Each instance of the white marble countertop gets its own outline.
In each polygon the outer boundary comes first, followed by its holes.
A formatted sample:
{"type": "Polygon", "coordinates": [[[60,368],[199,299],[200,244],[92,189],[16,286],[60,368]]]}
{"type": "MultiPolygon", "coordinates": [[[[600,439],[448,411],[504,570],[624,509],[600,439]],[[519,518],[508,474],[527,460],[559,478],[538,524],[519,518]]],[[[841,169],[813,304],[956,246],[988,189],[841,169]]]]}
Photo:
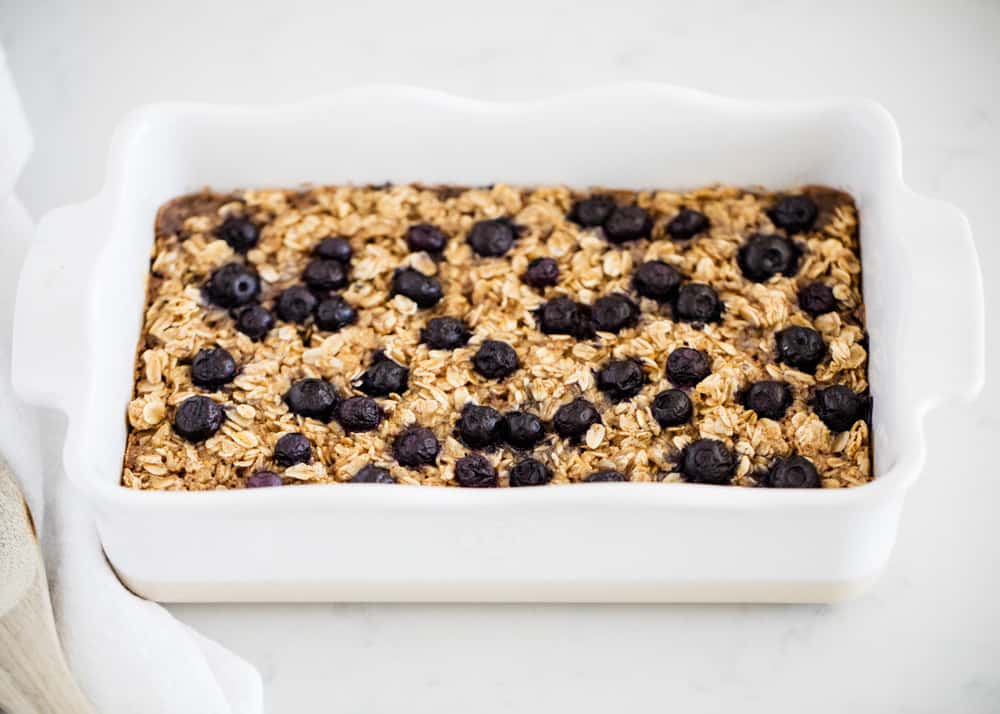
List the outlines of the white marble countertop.
{"type": "MultiPolygon", "coordinates": [[[[915,189],[961,205],[971,219],[986,277],[987,320],[1000,308],[997,191],[1000,184],[1000,5],[994,2],[910,3],[798,3],[779,1],[696,3],[640,2],[586,3],[507,0],[479,8],[470,2],[333,3],[320,0],[289,0],[279,3],[0,0],[0,36],[36,133],[37,151],[20,184],[20,196],[35,214],[94,193],[100,184],[110,132],[124,111],[144,102],[172,99],[248,102],[288,101],[375,80],[419,84],[484,98],[527,98],[623,78],[674,82],[734,96],[793,98],[852,93],[879,99],[896,116],[903,134],[905,177],[915,189]]],[[[270,712],[527,711],[830,712],[994,712],[1000,710],[1000,525],[1000,485],[990,448],[1000,435],[1000,419],[992,408],[1000,393],[992,380],[976,405],[938,411],[927,422],[932,437],[926,472],[907,502],[896,552],[881,582],[861,600],[839,606],[447,606],[441,605],[173,606],[177,615],[256,663],[264,674],[270,712]]],[[[996,345],[989,332],[988,358],[996,345]]]]}

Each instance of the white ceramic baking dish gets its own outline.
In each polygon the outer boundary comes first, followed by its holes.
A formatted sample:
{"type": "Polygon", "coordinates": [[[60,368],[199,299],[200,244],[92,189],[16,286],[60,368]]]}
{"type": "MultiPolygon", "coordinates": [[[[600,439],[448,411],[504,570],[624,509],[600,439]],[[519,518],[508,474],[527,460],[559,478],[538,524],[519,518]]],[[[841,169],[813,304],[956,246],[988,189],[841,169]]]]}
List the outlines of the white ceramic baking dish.
{"type": "Polygon", "coordinates": [[[15,327],[14,382],[25,399],[66,413],[65,469],[84,497],[94,504],[106,553],[125,582],[141,595],[164,601],[330,600],[541,601],[831,601],[856,593],[873,579],[889,558],[904,497],[925,462],[924,414],[935,405],[974,397],[983,384],[984,334],[981,276],[967,221],[955,207],[913,194],[901,180],[899,136],[891,118],[878,104],[856,98],[782,104],[733,101],[672,87],[629,83],[528,103],[486,103],[410,88],[380,86],[352,90],[290,107],[248,107],[166,104],[139,109],[125,120],[114,140],[106,186],[91,201],[53,211],[43,219],[20,282],[15,327]],[[599,484],[485,491],[362,485],[328,485],[232,492],[172,493],[131,491],[118,485],[155,211],[170,197],[208,185],[217,188],[384,181],[480,184],[496,182],[683,188],[715,182],[782,187],[821,182],[853,193],[861,212],[865,295],[871,340],[875,482],[841,491],[743,489],[687,484],[599,484]]]}

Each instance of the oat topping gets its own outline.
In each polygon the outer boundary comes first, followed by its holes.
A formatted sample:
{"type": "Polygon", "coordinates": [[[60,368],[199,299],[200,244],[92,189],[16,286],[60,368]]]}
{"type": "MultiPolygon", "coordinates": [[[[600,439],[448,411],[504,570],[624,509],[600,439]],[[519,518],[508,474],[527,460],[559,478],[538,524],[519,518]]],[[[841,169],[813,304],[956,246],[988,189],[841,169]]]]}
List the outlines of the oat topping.
{"type": "Polygon", "coordinates": [[[769,487],[843,487],[863,484],[871,478],[867,357],[856,207],[848,195],[818,186],[777,193],[716,186],[692,191],[575,191],[565,187],[438,188],[409,185],[197,193],[168,202],[158,214],[144,324],[139,346],[122,483],[131,488],[197,490],[346,482],[495,487],[610,481],[694,482],[769,487]]]}

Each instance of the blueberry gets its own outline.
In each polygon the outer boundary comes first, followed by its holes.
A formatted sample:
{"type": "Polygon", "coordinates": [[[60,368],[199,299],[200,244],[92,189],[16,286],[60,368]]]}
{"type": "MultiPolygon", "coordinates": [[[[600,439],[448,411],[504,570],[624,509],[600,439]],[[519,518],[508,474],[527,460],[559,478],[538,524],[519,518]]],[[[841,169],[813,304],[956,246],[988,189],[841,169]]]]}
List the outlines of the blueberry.
{"type": "Polygon", "coordinates": [[[676,427],[689,422],[693,414],[693,407],[690,397],[683,391],[679,389],[670,389],[659,393],[655,398],[651,406],[651,412],[655,420],[664,428],[676,427]]]}
{"type": "Polygon", "coordinates": [[[346,326],[356,323],[358,318],[358,314],[355,308],[338,295],[334,295],[323,300],[316,306],[314,313],[316,326],[321,330],[330,331],[337,331],[346,326]]]}
{"type": "Polygon", "coordinates": [[[448,238],[439,228],[431,224],[423,223],[410,226],[405,235],[405,239],[410,252],[424,252],[435,254],[442,253],[447,244],[448,238]]]}
{"type": "Polygon", "coordinates": [[[492,446],[502,441],[506,433],[506,420],[500,412],[490,407],[475,405],[470,403],[465,405],[456,426],[459,435],[465,444],[473,448],[482,448],[492,446]]]}
{"type": "Polygon", "coordinates": [[[546,334],[561,334],[570,335],[581,339],[593,336],[593,328],[591,318],[591,311],[589,306],[578,303],[567,297],[557,297],[543,304],[536,313],[536,320],[541,331],[546,334]]]}
{"type": "Polygon", "coordinates": [[[309,417],[324,421],[328,421],[336,408],[338,397],[336,390],[331,384],[321,379],[313,378],[306,378],[296,381],[285,395],[285,400],[293,413],[305,417],[309,417]]]}
{"type": "Polygon", "coordinates": [[[594,405],[585,398],[578,398],[573,401],[560,407],[554,415],[553,424],[555,430],[561,437],[574,440],[584,437],[591,425],[602,422],[600,414],[594,405]]]}
{"type": "Polygon", "coordinates": [[[304,281],[312,290],[323,292],[338,290],[346,286],[348,282],[348,276],[344,264],[336,260],[321,258],[317,258],[308,263],[302,275],[304,281]]]}
{"type": "Polygon", "coordinates": [[[838,432],[849,430],[855,422],[864,418],[868,400],[844,385],[834,385],[823,389],[817,390],[814,396],[813,407],[816,414],[831,431],[838,432]]]}
{"type": "Polygon", "coordinates": [[[367,464],[358,471],[349,481],[353,483],[395,484],[396,482],[387,469],[370,464],[367,464]]]}
{"type": "Polygon", "coordinates": [[[378,353],[375,357],[373,363],[362,375],[358,388],[368,396],[377,397],[387,396],[394,393],[402,395],[408,388],[409,369],[378,353]]]}
{"type": "Polygon", "coordinates": [[[617,333],[628,327],[633,327],[638,322],[639,308],[633,301],[623,294],[617,293],[599,298],[595,301],[591,309],[592,323],[596,330],[604,332],[617,333]]]}
{"type": "Polygon", "coordinates": [[[811,328],[795,326],[776,332],[777,356],[778,360],[792,367],[808,373],[814,372],[816,367],[826,354],[827,348],[819,333],[811,328]]]}
{"type": "Polygon", "coordinates": [[[228,216],[217,230],[216,235],[230,245],[236,252],[245,253],[256,245],[259,239],[259,228],[248,218],[237,216],[228,216]]]}
{"type": "Polygon", "coordinates": [[[472,359],[474,369],[481,375],[489,379],[501,380],[513,374],[520,366],[518,357],[514,349],[507,343],[495,340],[485,340],[472,359]]]}
{"type": "Polygon", "coordinates": [[[816,316],[836,310],[837,304],[832,288],[822,283],[816,282],[803,286],[798,293],[798,302],[800,307],[812,316],[816,316]]]}
{"type": "Polygon", "coordinates": [[[597,373],[597,386],[611,401],[617,402],[632,398],[640,392],[645,382],[645,376],[639,364],[633,360],[619,360],[610,362],[597,373]]]}
{"type": "Polygon", "coordinates": [[[552,473],[549,468],[539,461],[532,458],[527,458],[520,461],[513,466],[509,473],[509,485],[512,487],[521,487],[540,486],[549,483],[552,479],[552,473]]]}
{"type": "Polygon", "coordinates": [[[443,298],[443,290],[438,280],[434,277],[425,275],[414,268],[402,268],[396,270],[392,278],[391,295],[402,295],[412,300],[421,308],[428,308],[437,304],[443,298]]]}
{"type": "Polygon", "coordinates": [[[820,476],[812,462],[802,456],[795,455],[785,458],[777,458],[772,464],[769,471],[764,480],[767,486],[775,488],[818,488],[821,484],[820,476]]]}
{"type": "Polygon", "coordinates": [[[458,484],[463,487],[474,488],[489,488],[498,486],[498,482],[496,470],[487,458],[479,454],[469,454],[457,460],[455,467],[455,477],[458,484]]]}
{"type": "Polygon", "coordinates": [[[345,264],[350,262],[353,255],[353,250],[347,238],[341,237],[326,237],[317,244],[313,251],[316,256],[323,259],[332,260],[345,264]]]}
{"type": "Polygon", "coordinates": [[[506,435],[506,440],[509,445],[516,448],[529,449],[538,444],[544,437],[544,427],[541,420],[533,414],[522,411],[510,411],[505,416],[507,426],[506,435]]]}
{"type": "Polygon", "coordinates": [[[603,227],[606,238],[613,243],[620,243],[649,237],[652,229],[652,220],[648,212],[639,206],[632,205],[616,207],[604,223],[603,227]]]}
{"type": "Polygon", "coordinates": [[[420,341],[427,345],[429,349],[453,350],[464,346],[470,339],[471,333],[464,321],[453,317],[437,317],[429,320],[425,328],[421,330],[420,341]]]}
{"type": "Polygon", "coordinates": [[[792,402],[792,392],[789,386],[784,382],[769,380],[754,382],[744,393],[742,401],[745,407],[755,412],[759,417],[777,420],[782,419],[792,402]]]}
{"type": "Polygon", "coordinates": [[[736,468],[736,460],[734,455],[722,442],[712,439],[699,439],[688,445],[683,451],[680,468],[687,481],[720,485],[729,484],[736,468]]]}
{"type": "Polygon", "coordinates": [[[232,381],[237,373],[237,363],[227,350],[220,348],[200,349],[192,361],[191,372],[192,382],[197,386],[210,389],[216,389],[232,381]]]}
{"type": "Polygon", "coordinates": [[[383,420],[383,412],[374,399],[364,396],[353,396],[339,402],[336,411],[336,419],[343,429],[348,432],[366,432],[376,430],[383,420]]]}
{"type": "Polygon", "coordinates": [[[275,473],[270,471],[262,470],[253,474],[246,479],[246,487],[251,488],[272,487],[283,486],[282,478],[275,473]]]}
{"type": "Polygon", "coordinates": [[[737,262],[744,276],[754,282],[763,282],[778,274],[791,276],[797,273],[800,250],[790,239],[777,235],[754,234],[738,250],[737,262]]]}
{"type": "Polygon", "coordinates": [[[815,223],[818,213],[818,208],[815,202],[807,196],[785,196],[780,199],[772,209],[768,210],[767,214],[771,220],[777,227],[785,229],[789,234],[797,233],[809,230],[815,223]]]}
{"type": "Polygon", "coordinates": [[[568,216],[569,220],[585,227],[596,227],[604,224],[616,206],[614,199],[610,196],[604,195],[595,195],[574,203],[568,216]]]}
{"type": "Polygon", "coordinates": [[[709,226],[709,220],[703,213],[690,209],[684,208],[666,225],[666,231],[673,240],[688,240],[692,238],[696,235],[707,230],[709,226]]]}
{"type": "Polygon", "coordinates": [[[721,317],[723,306],[715,290],[709,285],[702,283],[687,283],[680,287],[674,306],[674,316],[676,320],[698,323],[717,322],[721,317]]]}
{"type": "Polygon", "coordinates": [[[505,255],[512,247],[517,236],[517,228],[508,218],[498,218],[500,219],[484,220],[475,224],[469,233],[468,240],[473,249],[478,255],[486,257],[497,257],[505,255]]]}
{"type": "Polygon", "coordinates": [[[660,301],[668,301],[674,298],[682,281],[682,276],[677,269],[662,261],[649,261],[640,265],[633,276],[633,286],[641,296],[660,301]]]}
{"type": "Polygon", "coordinates": [[[409,467],[417,467],[435,463],[440,448],[440,444],[432,431],[424,427],[412,426],[406,429],[395,438],[393,445],[394,458],[402,465],[409,467]]]}
{"type": "Polygon", "coordinates": [[[612,470],[602,470],[590,474],[582,480],[587,483],[612,482],[625,482],[629,480],[627,476],[618,471],[612,470]]]}
{"type": "Polygon", "coordinates": [[[696,385],[708,376],[711,372],[711,366],[710,361],[706,353],[700,350],[685,347],[681,347],[672,351],[667,360],[666,367],[666,373],[670,382],[677,386],[688,387],[696,385]]]}
{"type": "Polygon", "coordinates": [[[279,317],[286,322],[303,323],[311,316],[318,302],[314,294],[304,286],[296,285],[285,289],[278,297],[275,304],[275,309],[279,317]]]}
{"type": "Polygon", "coordinates": [[[260,293],[260,284],[258,276],[254,271],[239,263],[227,263],[213,272],[207,286],[207,292],[212,302],[220,306],[229,308],[242,306],[254,301],[260,293]]]}
{"type": "Polygon", "coordinates": [[[556,285],[559,279],[560,273],[558,265],[554,259],[545,257],[541,257],[535,259],[530,262],[523,277],[524,282],[533,287],[540,288],[556,285]]]}
{"type": "Polygon", "coordinates": [[[236,321],[236,329],[256,341],[262,340],[275,325],[275,319],[269,310],[259,305],[251,305],[239,311],[236,321]]]}
{"type": "Polygon", "coordinates": [[[303,433],[294,432],[283,435],[279,438],[275,446],[273,456],[276,463],[286,467],[301,463],[309,463],[311,459],[311,445],[307,437],[303,433]]]}
{"type": "Polygon", "coordinates": [[[193,396],[184,400],[177,408],[174,420],[174,429],[177,434],[188,441],[197,443],[206,440],[217,432],[223,423],[225,416],[222,406],[206,396],[193,396]]]}

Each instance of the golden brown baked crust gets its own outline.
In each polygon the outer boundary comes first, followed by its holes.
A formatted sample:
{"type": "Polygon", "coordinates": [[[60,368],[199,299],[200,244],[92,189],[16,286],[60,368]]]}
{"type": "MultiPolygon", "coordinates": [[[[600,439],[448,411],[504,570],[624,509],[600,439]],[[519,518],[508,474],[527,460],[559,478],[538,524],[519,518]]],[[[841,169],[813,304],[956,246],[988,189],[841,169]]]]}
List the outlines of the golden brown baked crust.
{"type": "MultiPolygon", "coordinates": [[[[861,393],[867,389],[867,358],[861,290],[857,211],[849,195],[820,187],[804,188],[821,209],[814,230],[795,237],[805,248],[797,275],[754,284],[742,276],[735,255],[748,235],[775,229],[765,211],[776,201],[776,193],[715,186],[684,193],[611,191],[618,201],[639,203],[654,216],[653,239],[618,246],[566,219],[573,200],[587,194],[562,187],[435,188],[409,185],[388,187],[320,187],[299,191],[249,190],[220,195],[208,191],[172,200],[158,212],[146,311],[139,347],[134,398],[128,406],[129,432],[122,483],[131,488],[196,490],[243,487],[247,476],[259,469],[276,470],[286,482],[344,482],[370,461],[388,469],[401,484],[453,485],[455,461],[469,451],[452,435],[459,410],[469,401],[505,410],[522,408],[550,421],[557,408],[582,394],[602,410],[603,425],[593,425],[580,446],[551,435],[535,451],[554,473],[553,483],[575,482],[600,469],[617,469],[634,481],[679,481],[676,460],[682,447],[701,436],[721,439],[738,454],[735,485],[753,486],[775,457],[798,453],[815,463],[825,488],[859,485],[871,478],[868,426],[860,420],[847,432],[831,433],[808,404],[816,387],[842,383],[861,393]],[[297,283],[315,244],[325,236],[346,235],[354,248],[350,285],[341,294],[359,311],[358,323],[333,333],[282,322],[260,343],[236,331],[231,314],[205,301],[203,288],[212,269],[241,257],[213,233],[225,216],[246,215],[262,226],[260,241],[244,258],[261,276],[261,302],[269,307],[280,290],[297,283]],[[323,377],[347,395],[378,349],[411,370],[407,393],[378,400],[387,417],[377,431],[359,434],[290,413],[283,399],[292,382],[303,377],[323,377]],[[540,332],[531,313],[547,299],[564,294],[584,303],[617,291],[629,293],[642,307],[637,327],[585,341],[540,332]],[[692,280],[712,284],[726,306],[721,322],[704,326],[672,321],[669,307],[635,295],[630,279],[639,262],[663,259],[692,280]],[[666,356],[679,345],[705,350],[713,372],[691,391],[696,417],[687,425],[662,430],[648,409],[654,395],[670,386],[664,376],[666,356]],[[175,406],[193,394],[206,394],[225,405],[226,421],[217,435],[200,444],[187,443],[171,430],[175,406]],[[822,334],[830,352],[812,376],[775,361],[775,331],[791,325],[811,326],[822,334]],[[410,423],[432,428],[443,445],[436,466],[409,470],[392,460],[391,439],[410,423]],[[648,380],[640,395],[614,405],[596,388],[594,371],[613,358],[639,360],[648,380]],[[506,216],[525,229],[504,258],[477,258],[464,238],[475,220],[506,216]],[[242,370],[233,382],[215,393],[192,385],[189,364],[198,349],[216,345],[231,352],[242,370]],[[780,379],[793,388],[794,402],[782,420],[762,419],[739,403],[739,395],[753,380],[780,379]],[[439,277],[446,297],[435,307],[423,311],[405,296],[389,297],[391,272],[404,265],[439,277]],[[483,339],[501,339],[515,346],[522,368],[501,383],[474,372],[469,360],[483,339]],[[452,351],[430,350],[419,342],[419,332],[430,316],[463,317],[474,333],[468,346],[452,351]],[[435,223],[450,237],[441,261],[408,250],[403,235],[410,224],[435,223]],[[313,462],[283,469],[272,462],[273,447],[281,434],[302,431],[313,444],[313,462]],[[664,236],[664,226],[683,206],[700,210],[710,218],[711,229],[690,242],[675,242],[664,236]],[[797,287],[814,279],[832,286],[840,310],[814,318],[798,308],[797,287]],[[560,283],[541,292],[520,280],[530,260],[546,255],[559,261],[560,283]]],[[[502,447],[485,454],[499,469],[501,486],[518,454],[502,447]]]]}

